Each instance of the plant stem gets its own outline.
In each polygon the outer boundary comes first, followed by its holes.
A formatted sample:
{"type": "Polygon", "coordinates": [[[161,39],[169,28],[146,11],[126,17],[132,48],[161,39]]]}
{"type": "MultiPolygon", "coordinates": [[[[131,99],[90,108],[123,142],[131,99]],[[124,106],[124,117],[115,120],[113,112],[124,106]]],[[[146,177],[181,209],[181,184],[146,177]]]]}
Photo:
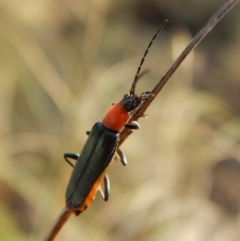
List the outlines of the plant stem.
{"type": "MultiPolygon", "coordinates": [[[[201,41],[215,26],[240,0],[230,0],[220,8],[200,31],[192,40],[177,59],[162,78],[160,80],[157,84],[152,91],[153,97],[145,101],[135,113],[134,113],[129,122],[139,120],[137,119],[145,115],[144,113],[153,100],[154,100],[164,86],[183,61],[187,56],[201,41]]],[[[64,208],[50,231],[49,235],[43,241],[53,241],[56,236],[70,216],[71,212],[64,208]]],[[[123,143],[132,132],[132,131],[127,128],[124,128],[120,135],[120,139],[119,146],[123,143]]]]}
{"type": "Polygon", "coordinates": [[[67,207],[65,207],[60,214],[58,218],[55,222],[52,228],[49,233],[44,240],[45,241],[53,241],[65,223],[68,220],[69,216],[73,213],[65,208],[67,207]]]}

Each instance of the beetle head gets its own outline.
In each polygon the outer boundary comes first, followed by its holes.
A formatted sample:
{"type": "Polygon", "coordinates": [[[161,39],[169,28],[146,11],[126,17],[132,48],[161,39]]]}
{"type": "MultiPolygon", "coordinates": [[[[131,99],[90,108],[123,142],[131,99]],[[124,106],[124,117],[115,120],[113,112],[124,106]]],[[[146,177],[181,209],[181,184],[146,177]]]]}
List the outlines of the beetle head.
{"type": "Polygon", "coordinates": [[[163,27],[167,22],[167,20],[165,20],[160,26],[155,34],[151,40],[147,48],[144,53],[139,65],[132,84],[129,94],[124,95],[123,99],[121,100],[119,104],[121,104],[128,112],[132,112],[133,111],[138,107],[140,106],[143,101],[149,98],[153,97],[153,95],[152,93],[148,91],[143,93],[139,95],[135,94],[135,91],[136,85],[140,77],[144,75],[144,74],[149,71],[143,71],[141,72],[142,67],[146,57],[153,42],[163,27]]]}
{"type": "Polygon", "coordinates": [[[144,100],[145,100],[152,97],[154,95],[149,91],[145,92],[143,92],[143,93],[139,95],[135,94],[134,95],[128,94],[124,95],[122,100],[118,103],[120,104],[128,111],[126,112],[131,112],[138,108],[144,100]]]}

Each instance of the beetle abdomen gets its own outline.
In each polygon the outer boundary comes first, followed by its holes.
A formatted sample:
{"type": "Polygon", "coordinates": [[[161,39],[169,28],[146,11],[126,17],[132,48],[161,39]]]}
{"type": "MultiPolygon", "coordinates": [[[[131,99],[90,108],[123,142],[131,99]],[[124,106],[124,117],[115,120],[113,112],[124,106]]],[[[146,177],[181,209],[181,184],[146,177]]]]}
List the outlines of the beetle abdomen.
{"type": "Polygon", "coordinates": [[[86,208],[90,204],[84,202],[87,198],[89,194],[94,195],[91,191],[94,185],[99,179],[99,178],[111,161],[117,147],[119,140],[119,133],[106,129],[101,122],[97,122],[93,127],[87,140],[77,161],[71,176],[66,192],[66,196],[67,208],[72,211],[86,208]]]}

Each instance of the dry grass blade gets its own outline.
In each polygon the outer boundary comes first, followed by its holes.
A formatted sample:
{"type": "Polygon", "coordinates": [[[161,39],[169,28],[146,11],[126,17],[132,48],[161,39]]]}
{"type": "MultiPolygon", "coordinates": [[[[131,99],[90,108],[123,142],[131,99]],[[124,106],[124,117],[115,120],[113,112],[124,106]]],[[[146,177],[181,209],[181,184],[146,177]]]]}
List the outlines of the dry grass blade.
{"type": "MultiPolygon", "coordinates": [[[[239,1],[240,0],[230,0],[219,9],[208,22],[204,27],[192,40],[182,53],[167,72],[161,79],[152,91],[154,97],[147,100],[143,103],[136,113],[132,116],[130,121],[137,120],[138,118],[143,116],[146,109],[156,97],[163,87],[167,82],[180,65],[190,52],[192,50],[198,45],[201,41],[214,27],[239,1]]],[[[58,219],[51,230],[45,241],[53,241],[56,236],[61,229],[64,224],[67,220],[71,213],[65,208],[60,215],[58,219]]],[[[133,132],[126,128],[125,127],[121,133],[121,137],[120,146],[124,141],[124,140],[133,132]]]]}
{"type": "MultiPolygon", "coordinates": [[[[129,121],[129,122],[139,120],[137,119],[145,115],[144,114],[144,113],[153,100],[157,97],[158,94],[167,82],[183,61],[188,55],[201,41],[214,27],[239,1],[240,0],[233,0],[229,1],[220,8],[212,17],[208,22],[192,40],[184,50],[164,76],[162,77],[158,83],[154,88],[151,93],[154,94],[154,97],[147,100],[146,100],[134,114],[129,121]]],[[[122,132],[121,133],[121,138],[120,145],[124,142],[127,137],[133,132],[127,128],[124,128],[122,132]]]]}
{"type": "Polygon", "coordinates": [[[69,216],[73,213],[69,211],[65,208],[64,208],[59,216],[59,217],[56,221],[49,233],[44,240],[45,241],[53,241],[63,226],[66,221],[67,221],[69,217],[69,216]]]}
{"type": "MultiPolygon", "coordinates": [[[[139,118],[145,115],[144,114],[144,113],[148,107],[155,98],[173,74],[178,68],[183,61],[188,55],[201,41],[214,27],[239,1],[240,0],[230,0],[220,8],[200,31],[192,40],[177,59],[166,73],[160,80],[156,86],[154,88],[151,93],[154,94],[154,97],[147,100],[143,103],[137,111],[131,118],[129,121],[135,121],[139,118]]],[[[121,138],[120,145],[124,142],[127,137],[132,133],[132,131],[125,127],[121,133],[121,138]]]]}

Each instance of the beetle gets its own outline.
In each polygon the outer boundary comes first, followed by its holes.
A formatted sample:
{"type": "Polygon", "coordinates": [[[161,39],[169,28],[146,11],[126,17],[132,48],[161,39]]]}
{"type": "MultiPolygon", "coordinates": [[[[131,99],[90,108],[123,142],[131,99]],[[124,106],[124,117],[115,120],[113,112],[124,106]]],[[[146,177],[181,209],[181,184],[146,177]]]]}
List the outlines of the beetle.
{"type": "Polygon", "coordinates": [[[94,124],[91,131],[87,132],[88,138],[81,152],[81,156],[75,153],[65,153],[64,156],[65,160],[74,168],[69,182],[67,187],[65,196],[66,200],[66,206],[68,210],[74,212],[77,216],[82,212],[84,212],[91,203],[95,196],[97,191],[99,191],[104,201],[108,201],[110,190],[110,184],[109,179],[106,173],[106,169],[116,154],[124,166],[128,164],[125,156],[118,146],[120,138],[120,133],[123,128],[126,127],[132,130],[140,128],[139,124],[134,121],[130,123],[128,121],[130,117],[139,107],[143,102],[153,96],[149,91],[139,94],[135,94],[135,88],[140,76],[140,72],[146,56],[154,40],[167,21],[165,20],[161,25],[153,37],[144,53],[132,84],[129,94],[125,94],[120,102],[112,105],[110,109],[101,122],[98,122],[94,124]],[[102,189],[100,183],[103,179],[104,183],[104,192],[102,189]],[[72,159],[76,161],[75,165],[69,160],[72,159]]]}

